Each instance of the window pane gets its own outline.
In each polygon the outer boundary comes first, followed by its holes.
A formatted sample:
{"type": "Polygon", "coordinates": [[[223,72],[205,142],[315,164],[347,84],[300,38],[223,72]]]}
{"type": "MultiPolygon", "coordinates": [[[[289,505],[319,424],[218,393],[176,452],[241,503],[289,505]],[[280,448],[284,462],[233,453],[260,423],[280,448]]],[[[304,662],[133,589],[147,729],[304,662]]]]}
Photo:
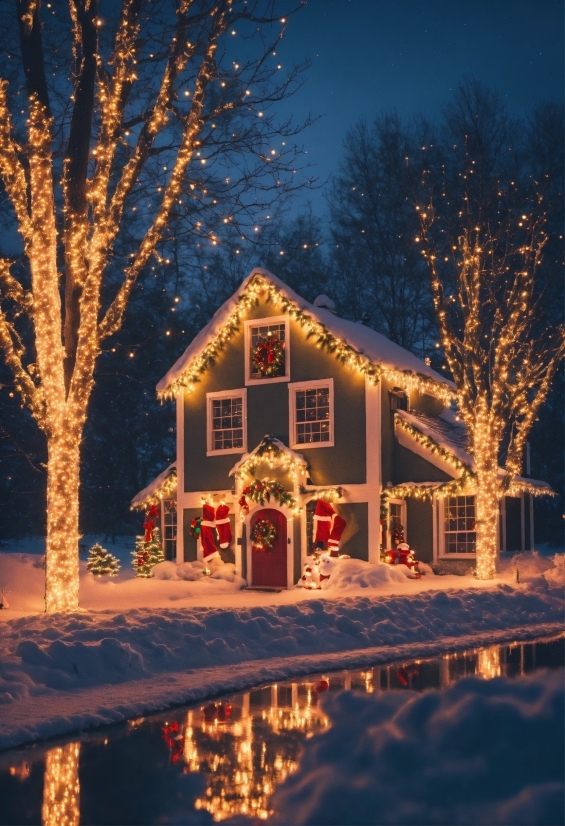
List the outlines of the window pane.
{"type": "Polygon", "coordinates": [[[330,442],[331,421],[329,404],[330,390],[328,386],[295,391],[295,419],[296,423],[295,442],[299,444],[330,442]]]}
{"type": "Polygon", "coordinates": [[[225,450],[243,448],[243,402],[241,396],[224,398],[212,401],[212,450],[225,450]]]}

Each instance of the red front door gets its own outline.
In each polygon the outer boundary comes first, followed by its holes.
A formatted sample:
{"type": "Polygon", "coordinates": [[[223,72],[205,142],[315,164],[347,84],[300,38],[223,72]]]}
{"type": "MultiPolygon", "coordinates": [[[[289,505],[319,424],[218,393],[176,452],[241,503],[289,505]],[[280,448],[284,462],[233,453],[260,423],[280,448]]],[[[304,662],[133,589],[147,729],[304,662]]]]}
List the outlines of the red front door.
{"type": "Polygon", "coordinates": [[[252,545],[252,587],[268,587],[287,588],[287,519],[280,511],[270,508],[263,508],[252,515],[250,522],[250,536],[252,536],[255,524],[262,519],[270,520],[276,526],[276,536],[273,546],[267,550],[261,550],[252,545]]]}

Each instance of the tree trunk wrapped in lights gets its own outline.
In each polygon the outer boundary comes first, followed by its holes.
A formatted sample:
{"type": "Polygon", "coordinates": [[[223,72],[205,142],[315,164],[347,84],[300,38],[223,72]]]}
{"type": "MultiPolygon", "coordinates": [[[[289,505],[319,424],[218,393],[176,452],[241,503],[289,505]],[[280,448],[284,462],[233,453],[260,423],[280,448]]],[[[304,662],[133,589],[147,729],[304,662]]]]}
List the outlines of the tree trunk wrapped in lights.
{"type": "MultiPolygon", "coordinates": [[[[416,189],[421,230],[418,241],[429,269],[441,346],[457,388],[457,406],[469,432],[470,450],[475,462],[476,536],[476,576],[481,579],[493,579],[497,569],[500,498],[512,492],[515,477],[520,474],[528,435],[548,392],[565,350],[563,330],[548,321],[547,285],[561,268],[562,261],[543,262],[542,252],[552,240],[550,185],[562,166],[562,140],[554,142],[554,150],[544,153],[545,173],[533,169],[531,144],[514,126],[494,94],[472,81],[462,85],[448,114],[446,140],[438,146],[431,142],[422,146],[421,179],[416,189]]],[[[552,145],[545,127],[529,137],[552,145]]],[[[561,118],[555,117],[556,133],[561,134],[561,118]]]]}
{"type": "Polygon", "coordinates": [[[125,0],[108,6],[107,20],[99,17],[99,0],[69,0],[70,33],[63,17],[30,0],[17,0],[13,19],[6,16],[2,71],[12,81],[0,80],[0,197],[6,201],[23,242],[23,262],[0,257],[0,347],[22,401],[45,434],[48,453],[46,575],[46,610],[52,612],[78,609],[78,566],[80,449],[97,359],[104,340],[120,329],[130,294],[152,254],[156,256],[168,223],[182,216],[184,229],[197,234],[199,243],[218,244],[215,228],[223,222],[250,234],[258,212],[297,186],[296,149],[289,139],[301,129],[288,122],[278,127],[271,107],[292,93],[303,66],[280,74],[282,67],[273,57],[292,12],[269,0],[182,0],[174,6],[145,0],[125,0]],[[145,220],[141,240],[124,252],[129,236],[121,234],[127,215],[138,208],[139,220],[145,220]],[[122,259],[128,262],[117,290],[107,276],[118,237],[122,259]],[[237,35],[245,50],[241,65],[231,60],[237,35]],[[213,172],[217,163],[233,170],[231,178],[213,172]],[[256,197],[251,208],[245,194],[256,185],[256,197]],[[12,57],[20,48],[19,78],[12,57]],[[48,56],[43,42],[58,44],[48,56]]]}

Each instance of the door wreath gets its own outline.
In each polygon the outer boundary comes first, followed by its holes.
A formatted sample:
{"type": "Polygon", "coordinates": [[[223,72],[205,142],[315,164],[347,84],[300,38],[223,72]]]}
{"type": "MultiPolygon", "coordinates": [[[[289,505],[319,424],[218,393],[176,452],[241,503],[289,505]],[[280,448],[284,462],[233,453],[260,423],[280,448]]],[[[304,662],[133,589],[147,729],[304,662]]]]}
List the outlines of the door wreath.
{"type": "Polygon", "coordinates": [[[253,529],[251,537],[254,547],[260,550],[266,551],[272,548],[277,537],[277,528],[271,520],[267,519],[259,519],[253,529]]]}

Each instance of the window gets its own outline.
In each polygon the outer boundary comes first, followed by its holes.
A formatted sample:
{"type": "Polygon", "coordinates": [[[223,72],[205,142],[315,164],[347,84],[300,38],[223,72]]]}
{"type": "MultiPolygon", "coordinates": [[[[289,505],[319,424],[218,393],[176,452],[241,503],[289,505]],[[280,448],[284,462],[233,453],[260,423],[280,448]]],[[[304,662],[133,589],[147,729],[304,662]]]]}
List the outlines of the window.
{"type": "Polygon", "coordinates": [[[405,391],[400,388],[396,387],[390,392],[390,408],[393,410],[408,410],[408,397],[405,391]]]}
{"type": "Polygon", "coordinates": [[[459,496],[457,497],[447,497],[444,501],[444,551],[445,555],[460,554],[476,554],[475,513],[475,496],[459,496]]]}
{"type": "Polygon", "coordinates": [[[289,384],[290,400],[290,420],[291,446],[324,447],[333,446],[334,442],[333,423],[333,379],[289,384]]]}
{"type": "MultiPolygon", "coordinates": [[[[288,319],[285,315],[262,320],[249,321],[245,323],[246,380],[246,384],[287,381],[289,380],[289,348],[288,319]],[[258,344],[262,342],[267,343],[274,340],[279,341],[282,349],[282,357],[278,367],[272,365],[268,375],[261,372],[254,359],[254,353],[258,344]]],[[[265,361],[273,357],[265,349],[264,354],[265,361]]]]}
{"type": "Polygon", "coordinates": [[[406,542],[406,503],[402,500],[389,500],[388,548],[393,549],[401,542],[406,542]]]}
{"type": "Polygon", "coordinates": [[[307,555],[311,557],[315,550],[319,550],[314,547],[314,516],[317,503],[316,499],[309,500],[306,505],[306,535],[307,555]]]}
{"type": "Polygon", "coordinates": [[[207,418],[207,455],[246,452],[246,390],[240,390],[207,394],[208,413],[207,418]]]}
{"type": "Polygon", "coordinates": [[[177,533],[177,515],[176,500],[163,500],[163,551],[166,560],[175,561],[176,557],[177,533]]]}

